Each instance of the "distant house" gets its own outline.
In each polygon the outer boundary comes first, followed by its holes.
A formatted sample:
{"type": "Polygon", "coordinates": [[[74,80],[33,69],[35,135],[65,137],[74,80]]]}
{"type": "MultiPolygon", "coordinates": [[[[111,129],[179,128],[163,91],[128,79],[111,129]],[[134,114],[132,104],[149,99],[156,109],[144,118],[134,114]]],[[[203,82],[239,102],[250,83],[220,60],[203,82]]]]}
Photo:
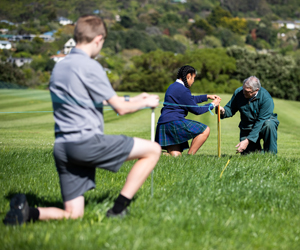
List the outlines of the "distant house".
{"type": "Polygon", "coordinates": [[[29,34],[25,34],[23,35],[7,35],[7,39],[10,41],[14,41],[17,42],[21,40],[23,40],[32,41],[35,37],[39,37],[45,41],[43,42],[51,42],[55,40],[52,36],[48,35],[37,35],[29,34]]]}
{"type": "Polygon", "coordinates": [[[115,15],[115,19],[118,23],[119,21],[120,23],[121,19],[120,15],[115,15]]]}
{"type": "Polygon", "coordinates": [[[48,36],[54,37],[53,36],[56,32],[56,30],[51,30],[53,31],[49,31],[42,34],[48,36]]]}
{"type": "Polygon", "coordinates": [[[59,17],[58,20],[61,25],[73,24],[73,21],[70,20],[64,17],[59,17]]]}
{"type": "Polygon", "coordinates": [[[172,3],[187,3],[187,0],[171,0],[172,3]]]}
{"type": "Polygon", "coordinates": [[[72,48],[74,48],[76,45],[76,43],[74,39],[72,38],[70,39],[65,43],[64,48],[64,54],[69,54],[72,48]]]}
{"type": "Polygon", "coordinates": [[[8,62],[12,64],[16,64],[16,66],[20,67],[24,65],[25,63],[29,63],[29,65],[32,61],[32,59],[30,58],[20,58],[10,57],[7,59],[7,63],[8,62]]]}
{"type": "Polygon", "coordinates": [[[3,28],[1,30],[0,28],[0,32],[3,34],[5,34],[10,30],[3,28]]]}
{"type": "Polygon", "coordinates": [[[10,25],[14,25],[15,24],[7,20],[0,20],[0,23],[5,23],[10,25]]]}
{"type": "Polygon", "coordinates": [[[44,35],[38,35],[38,37],[43,39],[45,43],[46,42],[51,42],[55,40],[51,35],[46,35],[42,34],[44,35]]]}
{"type": "Polygon", "coordinates": [[[0,49],[11,49],[12,47],[11,43],[8,41],[0,40],[0,49]]]}
{"type": "Polygon", "coordinates": [[[296,29],[300,29],[300,21],[287,21],[277,20],[279,21],[274,21],[272,22],[273,26],[275,26],[277,28],[286,27],[288,29],[292,30],[296,29]]]}
{"type": "Polygon", "coordinates": [[[65,54],[56,54],[58,55],[54,55],[50,57],[50,58],[56,62],[56,63],[64,59],[66,56],[65,54]]]}
{"type": "Polygon", "coordinates": [[[18,41],[23,40],[23,36],[19,35],[9,35],[9,34],[6,36],[9,41],[17,42],[18,41]]]}

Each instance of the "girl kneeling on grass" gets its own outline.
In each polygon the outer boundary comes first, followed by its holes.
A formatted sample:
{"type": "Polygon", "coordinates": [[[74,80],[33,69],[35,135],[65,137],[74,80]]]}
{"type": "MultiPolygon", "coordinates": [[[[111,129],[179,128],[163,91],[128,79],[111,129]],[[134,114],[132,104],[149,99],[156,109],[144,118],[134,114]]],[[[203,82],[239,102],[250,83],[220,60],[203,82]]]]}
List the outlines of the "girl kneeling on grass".
{"type": "Polygon", "coordinates": [[[164,106],[161,111],[161,115],[157,124],[155,141],[159,143],[163,149],[166,149],[168,153],[173,156],[181,156],[182,151],[189,148],[188,154],[194,155],[203,144],[209,136],[210,130],[208,126],[196,121],[185,119],[189,111],[190,112],[196,115],[199,115],[205,113],[210,110],[219,105],[221,98],[216,95],[201,95],[195,96],[191,95],[190,88],[194,82],[196,71],[192,66],[187,65],[180,68],[177,75],[177,80],[172,84],[168,88],[165,95],[164,106]],[[201,103],[206,101],[209,99],[213,99],[212,103],[207,104],[203,106],[198,106],[197,103],[201,103]],[[189,139],[193,139],[190,148],[188,142],[189,139]]]}

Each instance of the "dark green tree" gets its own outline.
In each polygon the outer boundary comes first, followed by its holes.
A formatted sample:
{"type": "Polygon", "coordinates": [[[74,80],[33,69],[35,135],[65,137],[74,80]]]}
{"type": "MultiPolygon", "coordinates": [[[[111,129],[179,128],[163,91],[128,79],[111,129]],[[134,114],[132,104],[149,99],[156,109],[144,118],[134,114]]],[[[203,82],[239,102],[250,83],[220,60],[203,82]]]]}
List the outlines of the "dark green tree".
{"type": "Polygon", "coordinates": [[[158,50],[133,58],[132,60],[134,64],[134,68],[129,70],[125,72],[122,82],[118,90],[127,91],[140,91],[157,92],[161,92],[165,91],[168,85],[174,81],[174,75],[177,71],[180,66],[180,62],[178,61],[178,57],[171,52],[165,52],[158,50]]]}
{"type": "Polygon", "coordinates": [[[123,15],[122,14],[120,24],[125,28],[129,28],[133,27],[134,24],[132,20],[129,16],[123,15]]]}
{"type": "Polygon", "coordinates": [[[281,55],[264,54],[260,54],[255,52],[251,52],[245,49],[238,47],[232,47],[227,49],[227,54],[232,57],[236,59],[236,72],[231,76],[240,81],[242,81],[252,75],[256,76],[260,79],[262,86],[268,90],[273,97],[283,98],[284,99],[299,100],[300,96],[299,91],[299,80],[297,71],[299,70],[294,60],[289,57],[285,57],[281,55]]]}
{"type": "Polygon", "coordinates": [[[15,67],[9,63],[2,63],[0,67],[0,81],[7,83],[17,84],[23,86],[25,86],[25,79],[24,75],[20,69],[16,67],[15,67]]]}
{"type": "Polygon", "coordinates": [[[221,24],[221,19],[224,17],[232,17],[231,13],[229,11],[225,10],[219,6],[217,6],[212,10],[211,14],[207,17],[207,21],[212,25],[216,27],[220,26],[221,24]]]}

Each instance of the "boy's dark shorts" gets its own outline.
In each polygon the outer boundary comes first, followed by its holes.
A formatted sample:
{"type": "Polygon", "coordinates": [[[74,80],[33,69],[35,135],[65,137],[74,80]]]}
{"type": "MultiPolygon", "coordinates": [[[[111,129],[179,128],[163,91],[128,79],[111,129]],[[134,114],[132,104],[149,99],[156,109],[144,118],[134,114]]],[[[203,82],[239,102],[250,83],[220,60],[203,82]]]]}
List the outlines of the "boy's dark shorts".
{"type": "Polygon", "coordinates": [[[97,135],[77,142],[55,143],[53,152],[57,170],[59,175],[62,197],[64,202],[71,200],[82,195],[89,190],[95,188],[95,168],[100,168],[115,172],[117,172],[123,163],[128,157],[133,147],[134,142],[133,138],[122,135],[97,135]]]}

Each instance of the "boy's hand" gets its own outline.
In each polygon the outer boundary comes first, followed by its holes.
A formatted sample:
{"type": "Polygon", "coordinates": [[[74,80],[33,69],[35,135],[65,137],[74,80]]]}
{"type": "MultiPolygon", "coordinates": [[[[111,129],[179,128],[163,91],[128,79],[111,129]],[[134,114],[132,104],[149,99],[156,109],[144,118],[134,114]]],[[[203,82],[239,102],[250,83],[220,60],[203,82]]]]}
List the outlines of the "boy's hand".
{"type": "Polygon", "coordinates": [[[130,101],[136,102],[140,101],[150,96],[148,93],[144,92],[145,93],[142,93],[136,96],[129,98],[132,100],[130,101]]]}
{"type": "Polygon", "coordinates": [[[158,106],[159,104],[159,96],[157,95],[149,95],[149,96],[145,98],[146,103],[146,107],[154,108],[158,106]]]}

